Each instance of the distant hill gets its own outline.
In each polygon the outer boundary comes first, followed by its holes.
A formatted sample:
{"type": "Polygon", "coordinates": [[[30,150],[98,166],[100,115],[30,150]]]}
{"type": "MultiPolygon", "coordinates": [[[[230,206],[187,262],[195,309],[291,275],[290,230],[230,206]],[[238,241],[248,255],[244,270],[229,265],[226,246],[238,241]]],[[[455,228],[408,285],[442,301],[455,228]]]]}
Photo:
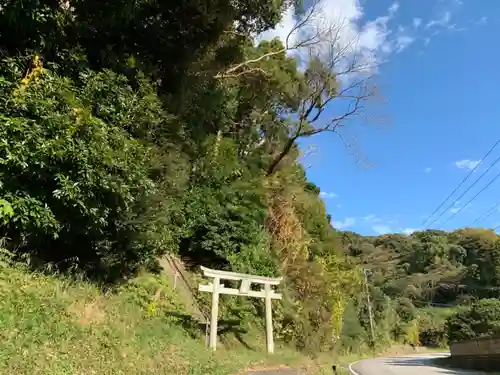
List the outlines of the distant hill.
{"type": "Polygon", "coordinates": [[[437,230],[428,230],[414,233],[410,235],[398,234],[391,234],[379,236],[362,236],[352,232],[341,232],[340,235],[344,250],[347,254],[355,258],[358,264],[372,271],[371,282],[390,297],[404,297],[412,300],[416,306],[431,305],[439,306],[461,304],[473,298],[495,298],[500,296],[500,237],[491,229],[466,228],[451,232],[437,230]]]}

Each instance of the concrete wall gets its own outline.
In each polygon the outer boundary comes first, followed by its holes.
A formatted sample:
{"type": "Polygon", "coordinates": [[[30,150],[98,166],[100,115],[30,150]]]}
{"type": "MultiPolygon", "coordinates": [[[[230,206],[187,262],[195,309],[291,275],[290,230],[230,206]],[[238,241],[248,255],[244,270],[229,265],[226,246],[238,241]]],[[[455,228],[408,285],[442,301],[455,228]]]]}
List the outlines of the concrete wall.
{"type": "Polygon", "coordinates": [[[500,334],[499,336],[495,336],[469,340],[455,343],[450,345],[451,359],[454,365],[463,368],[489,371],[496,370],[500,370],[500,334]]]}

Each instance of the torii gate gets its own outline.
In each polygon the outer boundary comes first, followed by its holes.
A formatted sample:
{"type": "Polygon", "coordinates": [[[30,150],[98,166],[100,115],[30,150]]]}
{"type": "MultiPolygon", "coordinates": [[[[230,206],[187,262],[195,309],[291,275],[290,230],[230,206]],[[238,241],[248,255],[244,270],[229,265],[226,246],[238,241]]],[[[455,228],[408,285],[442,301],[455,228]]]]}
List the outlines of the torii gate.
{"type": "Polygon", "coordinates": [[[199,291],[212,293],[212,298],[209,347],[215,351],[217,340],[218,308],[219,294],[223,294],[261,298],[265,298],[267,351],[271,354],[274,352],[273,327],[272,318],[272,299],[282,299],[281,293],[276,293],[272,287],[280,284],[283,278],[272,278],[261,276],[231,272],[219,270],[215,270],[201,266],[204,277],[212,278],[212,282],[209,285],[199,284],[199,291]],[[240,289],[230,288],[226,288],[220,281],[223,280],[230,280],[241,281],[240,289]],[[251,290],[251,283],[259,284],[263,284],[265,288],[258,291],[251,290]]]}

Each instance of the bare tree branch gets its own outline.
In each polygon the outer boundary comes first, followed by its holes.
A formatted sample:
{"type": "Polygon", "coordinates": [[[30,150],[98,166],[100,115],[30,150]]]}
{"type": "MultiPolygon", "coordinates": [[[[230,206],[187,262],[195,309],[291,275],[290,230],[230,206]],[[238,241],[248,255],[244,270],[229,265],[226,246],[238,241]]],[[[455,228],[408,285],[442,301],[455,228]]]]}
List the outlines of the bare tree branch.
{"type": "Polygon", "coordinates": [[[229,68],[223,72],[220,72],[213,77],[217,79],[240,77],[239,76],[257,71],[265,74],[266,73],[262,70],[251,66],[265,59],[287,52],[304,48],[310,48],[312,45],[320,42],[319,30],[315,34],[302,39],[298,39],[297,43],[291,44],[291,37],[296,33],[300,33],[303,28],[310,22],[315,13],[318,1],[315,1],[309,9],[305,17],[295,24],[287,35],[285,39],[284,47],[267,53],[256,58],[247,60],[237,64],[229,68]],[[245,68],[248,69],[241,71],[237,74],[233,74],[236,72],[245,68]]]}
{"type": "MultiPolygon", "coordinates": [[[[306,88],[300,90],[298,110],[289,117],[295,119],[293,128],[289,130],[288,138],[282,148],[274,157],[267,170],[269,176],[277,170],[278,164],[290,153],[299,138],[310,137],[325,132],[336,133],[351,152],[353,147],[347,143],[339,131],[349,123],[353,121],[359,122],[367,109],[370,101],[376,97],[377,91],[373,82],[375,73],[381,62],[375,52],[362,46],[362,41],[359,34],[352,37],[345,29],[350,26],[346,19],[330,24],[325,24],[328,18],[322,17],[319,0],[313,0],[313,4],[288,33],[281,47],[247,59],[230,67],[214,76],[217,79],[237,78],[258,73],[260,77],[270,75],[270,71],[266,73],[266,66],[263,62],[276,56],[291,53],[298,57],[303,56],[308,65],[303,72],[303,77],[306,88]],[[327,112],[330,118],[324,118],[327,112]]],[[[275,109],[275,113],[286,116],[291,114],[285,110],[275,109]]]]}

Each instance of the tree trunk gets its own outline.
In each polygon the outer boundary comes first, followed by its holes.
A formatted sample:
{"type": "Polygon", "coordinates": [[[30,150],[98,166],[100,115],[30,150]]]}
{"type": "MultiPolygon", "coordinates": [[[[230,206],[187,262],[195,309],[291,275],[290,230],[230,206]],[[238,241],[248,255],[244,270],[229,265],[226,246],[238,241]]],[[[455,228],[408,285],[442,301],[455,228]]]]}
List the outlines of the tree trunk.
{"type": "Polygon", "coordinates": [[[278,165],[282,160],[283,158],[287,156],[294,144],[297,138],[296,136],[291,138],[290,138],[285,146],[279,155],[274,158],[267,170],[267,171],[266,175],[269,176],[275,173],[276,169],[278,165]]]}

